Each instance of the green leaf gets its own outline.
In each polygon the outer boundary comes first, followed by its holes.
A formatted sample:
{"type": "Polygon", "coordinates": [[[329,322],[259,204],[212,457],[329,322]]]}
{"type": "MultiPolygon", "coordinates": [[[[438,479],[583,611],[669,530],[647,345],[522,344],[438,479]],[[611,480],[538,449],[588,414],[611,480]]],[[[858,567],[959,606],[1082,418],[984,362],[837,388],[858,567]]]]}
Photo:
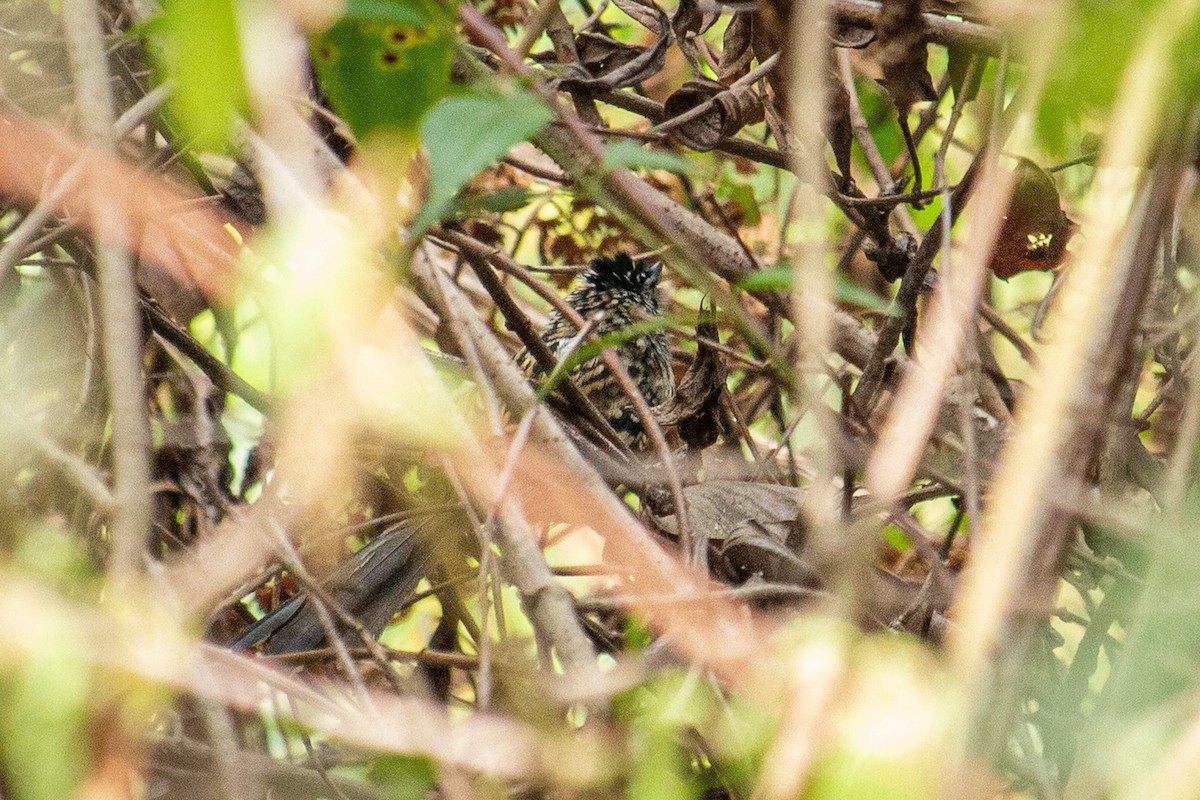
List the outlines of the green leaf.
{"type": "Polygon", "coordinates": [[[465,216],[470,216],[481,211],[500,213],[519,210],[527,205],[532,195],[528,189],[513,187],[483,194],[471,194],[461,197],[457,205],[458,212],[465,216]]]}
{"type": "Polygon", "coordinates": [[[905,552],[912,548],[912,542],[910,537],[898,528],[892,525],[888,525],[883,528],[880,534],[882,541],[899,552],[905,552]]]}
{"type": "Polygon", "coordinates": [[[896,113],[877,84],[865,78],[858,78],[857,87],[862,109],[880,153],[886,163],[893,163],[905,147],[902,134],[896,122],[896,113]]]}
{"type": "Polygon", "coordinates": [[[505,96],[489,96],[478,94],[445,98],[430,111],[421,126],[421,138],[428,152],[431,173],[429,202],[418,217],[415,227],[421,228],[447,213],[449,203],[464,184],[477,173],[490,165],[513,145],[525,140],[551,119],[553,113],[532,95],[524,91],[517,91],[505,96]]]}
{"type": "Polygon", "coordinates": [[[231,0],[165,0],[161,16],[146,26],[148,49],[161,77],[174,79],[178,85],[168,105],[184,132],[200,149],[223,150],[235,116],[247,114],[249,104],[237,27],[236,11],[231,0]]]}
{"type": "MultiPolygon", "coordinates": [[[[836,301],[856,305],[872,311],[890,316],[896,316],[899,312],[894,303],[839,275],[835,278],[834,293],[836,301]]],[[[786,264],[762,269],[747,276],[736,284],[741,290],[752,292],[790,290],[794,274],[792,268],[786,264]]]]}
{"type": "Polygon", "coordinates": [[[360,140],[379,130],[414,136],[425,113],[451,91],[450,69],[454,45],[454,11],[431,0],[352,0],[346,16],[311,42],[312,62],[333,108],[349,125],[360,140]]]}
{"type": "Polygon", "coordinates": [[[761,211],[752,185],[738,181],[733,180],[727,175],[723,175],[717,188],[716,195],[718,199],[735,203],[742,212],[742,222],[746,225],[757,225],[761,219],[761,211]]]}
{"type": "Polygon", "coordinates": [[[745,291],[751,292],[768,291],[781,291],[790,289],[792,282],[793,272],[790,266],[777,266],[764,268],[753,273],[738,281],[737,286],[745,291]]]}
{"type": "Polygon", "coordinates": [[[856,305],[887,316],[899,316],[900,312],[895,303],[849,280],[842,276],[838,276],[835,282],[834,291],[835,299],[840,302],[856,305]]]}
{"type": "Polygon", "coordinates": [[[350,0],[346,6],[345,17],[349,18],[382,20],[415,26],[422,26],[425,22],[426,16],[419,6],[406,2],[394,0],[350,0]]]}
{"type": "Polygon", "coordinates": [[[63,616],[51,614],[29,629],[22,644],[23,656],[0,671],[0,753],[7,768],[6,795],[18,800],[46,800],[76,796],[76,790],[86,771],[87,748],[80,745],[87,740],[86,705],[90,679],[87,664],[78,656],[84,646],[82,635],[74,621],[63,616]]]}
{"type": "Polygon", "coordinates": [[[661,169],[676,173],[690,173],[693,169],[693,165],[681,155],[655,150],[647,149],[637,142],[629,140],[623,140],[606,145],[602,166],[608,170],[622,167],[631,168],[661,169]]]}
{"type": "Polygon", "coordinates": [[[625,644],[627,649],[631,651],[644,650],[652,644],[653,638],[651,631],[644,622],[633,616],[625,618],[624,626],[625,644]]]}
{"type": "Polygon", "coordinates": [[[429,760],[421,757],[396,755],[378,757],[372,763],[369,773],[369,779],[375,784],[386,788],[389,796],[399,798],[420,798],[428,796],[437,786],[436,772],[429,760]]]}

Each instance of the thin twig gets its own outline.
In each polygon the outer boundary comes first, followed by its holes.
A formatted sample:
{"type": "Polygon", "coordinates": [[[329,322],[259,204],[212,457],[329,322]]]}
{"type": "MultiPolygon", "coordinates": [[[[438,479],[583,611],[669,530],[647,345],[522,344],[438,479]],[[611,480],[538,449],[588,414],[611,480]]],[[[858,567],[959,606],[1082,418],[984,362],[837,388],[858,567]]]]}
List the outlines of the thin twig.
{"type": "Polygon", "coordinates": [[[174,322],[159,305],[143,298],[140,305],[154,332],[175,347],[209,377],[213,384],[222,390],[239,397],[252,407],[262,413],[269,413],[275,404],[273,398],[252,386],[216,357],[188,332],[174,322]]]}

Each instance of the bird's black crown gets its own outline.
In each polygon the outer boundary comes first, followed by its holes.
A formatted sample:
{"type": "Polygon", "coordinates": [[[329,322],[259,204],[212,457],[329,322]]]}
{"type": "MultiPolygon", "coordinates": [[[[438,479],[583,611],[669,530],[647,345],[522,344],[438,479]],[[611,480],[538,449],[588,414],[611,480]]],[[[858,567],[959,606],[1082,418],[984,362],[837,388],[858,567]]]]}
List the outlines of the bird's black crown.
{"type": "Polygon", "coordinates": [[[599,258],[592,261],[590,267],[582,276],[583,282],[596,289],[615,289],[641,293],[652,293],[656,287],[660,276],[662,266],[661,262],[634,261],[628,254],[620,253],[610,258],[599,258]]]}

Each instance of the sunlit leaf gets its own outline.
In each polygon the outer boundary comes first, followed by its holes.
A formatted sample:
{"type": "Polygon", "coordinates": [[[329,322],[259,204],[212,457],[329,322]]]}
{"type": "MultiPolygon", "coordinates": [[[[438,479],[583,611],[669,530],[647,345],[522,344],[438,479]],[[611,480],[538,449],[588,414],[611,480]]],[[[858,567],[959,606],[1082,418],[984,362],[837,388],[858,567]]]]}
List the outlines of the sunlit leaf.
{"type": "Polygon", "coordinates": [[[854,666],[841,690],[843,699],[827,734],[822,737],[823,752],[804,796],[815,799],[887,797],[893,800],[915,800],[937,796],[940,767],[936,762],[947,731],[948,716],[943,691],[929,653],[914,642],[895,637],[865,639],[854,648],[854,666]]]}
{"type": "Polygon", "coordinates": [[[162,15],[147,26],[151,56],[164,78],[175,79],[177,87],[169,106],[186,134],[199,148],[214,150],[224,149],[235,115],[248,113],[248,98],[238,33],[236,10],[231,0],[166,0],[162,5],[162,15]]]}
{"type": "Polygon", "coordinates": [[[644,148],[636,142],[626,140],[611,143],[605,147],[604,160],[604,167],[610,169],[622,167],[633,168],[661,169],[678,173],[688,173],[694,170],[694,165],[681,155],[644,148]]]}
{"type": "Polygon", "coordinates": [[[401,756],[382,756],[374,760],[368,774],[372,782],[387,789],[390,796],[398,798],[418,798],[427,796],[437,788],[436,771],[428,758],[401,756]]]}
{"type": "MultiPolygon", "coordinates": [[[[837,276],[834,285],[834,296],[837,301],[862,307],[872,311],[894,317],[899,313],[891,300],[880,296],[842,276],[837,276]]],[[[785,265],[761,269],[740,280],[737,285],[743,290],[752,292],[767,291],[785,291],[791,289],[794,273],[790,266],[785,265]]]]}
{"type": "Polygon", "coordinates": [[[1051,176],[1028,159],[1020,159],[1016,171],[1016,182],[1005,219],[996,244],[990,267],[999,278],[1006,279],[1022,272],[1037,270],[1054,270],[1061,263],[1074,226],[1061,209],[1058,191],[1051,176]]]}
{"type": "Polygon", "coordinates": [[[762,213],[752,186],[744,182],[734,180],[728,175],[724,175],[718,185],[716,193],[718,199],[736,204],[742,215],[741,221],[747,225],[756,225],[761,221],[762,213]]]}
{"type": "Polygon", "coordinates": [[[311,42],[313,64],[332,105],[360,139],[380,130],[414,135],[424,114],[450,91],[450,67],[454,45],[453,10],[430,0],[358,0],[350,3],[346,16],[311,42]]]}
{"type": "Polygon", "coordinates": [[[531,94],[518,91],[505,96],[489,96],[478,94],[446,98],[430,111],[421,126],[421,139],[428,152],[431,176],[428,201],[419,218],[417,227],[421,227],[446,212],[448,203],[469,179],[492,163],[514,145],[528,138],[551,119],[552,113],[531,94]]]}
{"type": "Polygon", "coordinates": [[[519,210],[527,205],[532,195],[529,190],[522,188],[507,188],[484,194],[472,194],[461,198],[457,205],[457,210],[461,213],[468,216],[476,213],[488,211],[495,213],[500,213],[519,210]]]}
{"type": "Polygon", "coordinates": [[[30,640],[23,643],[24,659],[6,665],[0,673],[0,753],[5,764],[5,792],[15,800],[46,800],[73,797],[86,769],[85,752],[80,742],[86,741],[86,700],[89,683],[88,667],[77,655],[85,644],[71,620],[57,616],[30,628],[30,640]]]}

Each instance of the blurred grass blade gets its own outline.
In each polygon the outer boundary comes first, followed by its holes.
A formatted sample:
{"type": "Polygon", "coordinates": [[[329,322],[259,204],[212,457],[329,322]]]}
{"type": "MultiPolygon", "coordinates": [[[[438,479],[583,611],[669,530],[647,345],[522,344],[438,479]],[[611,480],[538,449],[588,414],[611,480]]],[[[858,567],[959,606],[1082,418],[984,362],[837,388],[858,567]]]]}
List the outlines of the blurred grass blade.
{"type": "Polygon", "coordinates": [[[231,0],[164,0],[162,14],[147,27],[151,54],[162,76],[176,79],[178,87],[169,106],[187,136],[193,139],[196,147],[215,151],[224,150],[234,116],[246,114],[249,106],[235,8],[231,0]]]}

